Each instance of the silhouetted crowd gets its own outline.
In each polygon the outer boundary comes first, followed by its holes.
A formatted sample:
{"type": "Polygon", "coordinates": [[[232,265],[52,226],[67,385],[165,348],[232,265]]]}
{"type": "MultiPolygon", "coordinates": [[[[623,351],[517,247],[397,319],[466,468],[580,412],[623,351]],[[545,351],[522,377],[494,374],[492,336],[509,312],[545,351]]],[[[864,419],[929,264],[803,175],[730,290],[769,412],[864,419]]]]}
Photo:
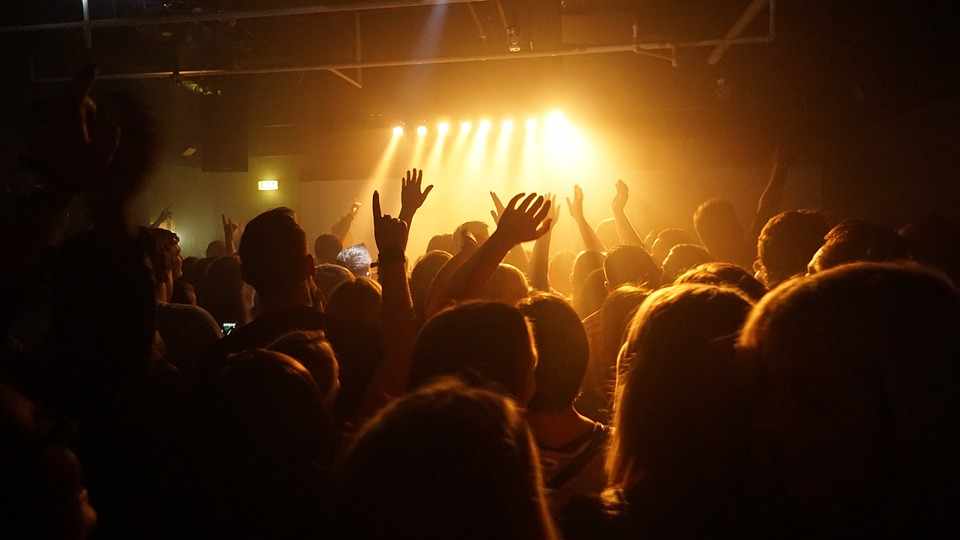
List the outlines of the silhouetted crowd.
{"type": "Polygon", "coordinates": [[[707,200],[693,214],[694,229],[636,230],[625,213],[630,187],[617,181],[609,219],[594,227],[583,213],[585,191],[575,186],[563,212],[555,196],[521,193],[504,202],[492,192],[492,233],[484,222],[467,221],[451,233],[432,236],[426,254],[409,254],[406,242],[431,189],[416,168],[402,177],[400,208],[372,193],[376,259],[345,243],[357,206],[313,242],[313,252],[293,210],[275,207],[241,225],[223,217],[224,238],[210,243],[206,258],[181,257],[178,235],[164,228],[132,225],[126,211],[154,158],[153,120],[138,106],[122,99],[93,103],[91,73],[80,75],[66,98],[43,104],[28,133],[17,173],[6,184],[2,227],[11,255],[4,265],[0,394],[0,538],[233,538],[524,539],[906,537],[957,535],[958,469],[959,252],[957,225],[937,216],[897,229],[781,207],[790,155],[779,154],[749,230],[742,227],[729,201],[707,200]],[[560,218],[576,222],[582,251],[550,251],[552,230],[560,218]],[[83,229],[63,232],[70,212],[83,212],[83,229]]]}

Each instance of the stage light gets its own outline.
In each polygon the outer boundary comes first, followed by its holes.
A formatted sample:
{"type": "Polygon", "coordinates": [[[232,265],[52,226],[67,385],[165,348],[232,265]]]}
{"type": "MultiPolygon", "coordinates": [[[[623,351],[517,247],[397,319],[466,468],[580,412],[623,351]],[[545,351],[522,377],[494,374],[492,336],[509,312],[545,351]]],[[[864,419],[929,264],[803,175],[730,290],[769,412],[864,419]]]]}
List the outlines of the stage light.
{"type": "Polygon", "coordinates": [[[565,127],[567,123],[565,115],[560,111],[552,111],[547,115],[546,122],[546,126],[552,129],[556,129],[565,127]]]}
{"type": "Polygon", "coordinates": [[[417,127],[417,134],[422,137],[426,135],[427,133],[427,127],[423,125],[421,125],[417,127]]]}
{"type": "Polygon", "coordinates": [[[507,132],[508,132],[512,131],[513,127],[513,120],[511,119],[506,119],[502,121],[501,126],[501,130],[507,132]]]}
{"type": "Polygon", "coordinates": [[[479,132],[483,134],[484,134],[490,130],[491,126],[491,121],[488,119],[484,119],[480,121],[479,128],[479,132]]]}
{"type": "Polygon", "coordinates": [[[272,179],[267,179],[258,181],[258,191],[274,191],[278,190],[278,180],[272,179]]]}
{"type": "Polygon", "coordinates": [[[534,118],[528,118],[526,121],[525,126],[528,131],[531,131],[536,129],[537,124],[537,120],[534,118]]]}
{"type": "Polygon", "coordinates": [[[399,126],[394,126],[392,130],[394,136],[402,136],[404,132],[404,128],[403,127],[398,125],[399,126]]]}
{"type": "Polygon", "coordinates": [[[467,133],[471,130],[472,126],[472,123],[468,121],[462,121],[460,125],[460,131],[463,133],[467,133]]]}
{"type": "Polygon", "coordinates": [[[449,132],[450,126],[448,122],[439,122],[437,128],[438,132],[441,136],[445,135],[449,132]]]}

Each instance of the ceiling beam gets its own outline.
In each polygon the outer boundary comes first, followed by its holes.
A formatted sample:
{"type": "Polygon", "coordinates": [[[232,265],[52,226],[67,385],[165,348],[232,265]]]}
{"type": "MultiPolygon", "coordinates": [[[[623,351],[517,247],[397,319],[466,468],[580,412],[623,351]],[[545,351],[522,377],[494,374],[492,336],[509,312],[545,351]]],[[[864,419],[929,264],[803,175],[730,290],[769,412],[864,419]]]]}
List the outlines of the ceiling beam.
{"type": "Polygon", "coordinates": [[[731,43],[729,41],[738,38],[761,12],[763,8],[767,5],[768,0],[751,0],[741,15],[728,31],[725,37],[725,42],[718,44],[710,54],[708,58],[708,64],[713,65],[717,64],[722,58],[731,43]]]}

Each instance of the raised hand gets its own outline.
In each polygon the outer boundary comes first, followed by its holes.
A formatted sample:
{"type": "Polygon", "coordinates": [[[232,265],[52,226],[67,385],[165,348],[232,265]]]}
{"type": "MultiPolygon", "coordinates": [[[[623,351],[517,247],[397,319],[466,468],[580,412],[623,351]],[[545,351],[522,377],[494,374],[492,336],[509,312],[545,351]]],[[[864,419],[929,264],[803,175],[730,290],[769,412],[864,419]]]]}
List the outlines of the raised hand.
{"type": "Polygon", "coordinates": [[[151,228],[155,228],[172,218],[172,213],[168,207],[164,207],[161,211],[157,217],[151,224],[151,228]]]}
{"type": "Polygon", "coordinates": [[[401,206],[400,217],[408,222],[422,205],[433,188],[433,185],[429,185],[421,191],[423,171],[415,168],[407,171],[405,177],[401,178],[402,183],[401,196],[401,206]]]}
{"type": "Polygon", "coordinates": [[[490,214],[495,224],[499,222],[500,217],[503,213],[504,209],[504,205],[495,192],[491,191],[490,195],[494,205],[494,210],[491,210],[490,214]]]}
{"type": "Polygon", "coordinates": [[[403,220],[382,214],[379,193],[375,190],[372,203],[373,209],[374,235],[381,261],[403,259],[408,239],[408,225],[403,220]]]}
{"type": "Polygon", "coordinates": [[[525,193],[520,193],[512,198],[501,214],[494,236],[503,241],[513,245],[535,240],[548,232],[551,225],[551,220],[547,219],[552,204],[542,196],[538,196],[534,193],[528,195],[524,198],[525,193]]]}
{"type": "Polygon", "coordinates": [[[612,202],[612,209],[614,213],[621,213],[624,211],[629,195],[629,188],[622,180],[618,180],[616,184],[616,195],[612,202]]]}
{"type": "Polygon", "coordinates": [[[222,220],[222,223],[225,239],[230,239],[235,238],[238,233],[240,229],[240,225],[234,222],[229,218],[222,214],[221,216],[222,220]]]}
{"type": "Polygon", "coordinates": [[[574,198],[572,203],[568,197],[566,200],[570,214],[574,219],[579,221],[584,219],[583,202],[584,198],[582,188],[578,185],[574,185],[574,198]]]}
{"type": "Polygon", "coordinates": [[[559,220],[560,214],[559,205],[556,204],[556,195],[551,193],[546,196],[547,201],[550,207],[547,217],[550,222],[551,229],[556,226],[559,220]]]}
{"type": "Polygon", "coordinates": [[[352,205],[350,210],[335,223],[331,227],[331,233],[336,236],[342,241],[346,236],[349,231],[353,221],[361,205],[355,201],[352,205]]]}

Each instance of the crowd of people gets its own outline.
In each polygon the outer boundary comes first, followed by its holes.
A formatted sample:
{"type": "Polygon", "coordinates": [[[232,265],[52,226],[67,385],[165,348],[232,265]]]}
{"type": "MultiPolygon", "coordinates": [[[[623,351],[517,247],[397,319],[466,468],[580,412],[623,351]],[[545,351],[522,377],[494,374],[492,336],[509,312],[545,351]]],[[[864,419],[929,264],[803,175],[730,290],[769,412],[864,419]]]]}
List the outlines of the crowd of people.
{"type": "Polygon", "coordinates": [[[694,229],[636,230],[626,215],[629,185],[617,181],[609,219],[595,226],[584,215],[585,190],[575,186],[563,209],[554,196],[519,192],[505,203],[492,193],[493,227],[469,220],[452,232],[436,231],[425,254],[409,254],[406,242],[431,189],[416,168],[402,178],[399,213],[387,214],[396,203],[371,194],[377,260],[363,264],[342,242],[357,207],[311,244],[292,210],[274,207],[241,226],[224,217],[224,238],[211,242],[206,259],[182,258],[176,233],[131,223],[124,212],[151,162],[152,121],[134,106],[94,107],[88,75],[63,102],[50,105],[21,161],[42,189],[21,193],[3,225],[15,252],[5,271],[4,345],[0,376],[0,532],[9,538],[443,538],[604,539],[637,538],[951,536],[960,486],[956,460],[960,303],[957,228],[938,217],[896,229],[855,220],[836,222],[819,211],[780,209],[789,156],[778,158],[750,229],[743,229],[729,201],[707,200],[693,214],[694,229]],[[559,218],[577,222],[582,251],[551,250],[551,233],[559,218]],[[62,216],[76,198],[84,201],[89,227],[64,238],[62,216]]]}

